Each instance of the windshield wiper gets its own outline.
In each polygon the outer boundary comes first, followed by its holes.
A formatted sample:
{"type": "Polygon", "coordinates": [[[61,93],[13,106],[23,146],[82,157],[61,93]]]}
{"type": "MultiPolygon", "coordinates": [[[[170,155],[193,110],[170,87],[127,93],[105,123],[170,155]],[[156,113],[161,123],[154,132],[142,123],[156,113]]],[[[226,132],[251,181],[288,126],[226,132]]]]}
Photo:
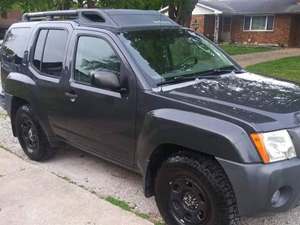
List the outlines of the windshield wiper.
{"type": "Polygon", "coordinates": [[[179,83],[187,81],[192,81],[196,79],[214,79],[220,75],[221,75],[234,72],[235,73],[242,73],[242,71],[234,67],[225,67],[223,68],[219,68],[197,73],[190,74],[189,76],[178,76],[172,77],[157,84],[157,86],[161,86],[162,85],[179,83]]]}
{"type": "Polygon", "coordinates": [[[181,83],[184,82],[189,81],[193,81],[197,79],[214,79],[219,76],[213,75],[205,75],[197,76],[193,75],[193,76],[186,77],[182,76],[175,77],[170,80],[166,80],[159,83],[156,85],[159,86],[169,84],[181,83]]]}
{"type": "Polygon", "coordinates": [[[194,75],[192,76],[180,76],[172,77],[171,79],[167,80],[165,80],[157,84],[157,86],[159,86],[169,84],[181,83],[187,81],[192,81],[196,79],[198,77],[194,75]]]}
{"type": "Polygon", "coordinates": [[[221,75],[234,72],[235,73],[241,73],[242,71],[237,69],[233,67],[230,69],[227,67],[223,67],[225,68],[220,68],[208,70],[209,71],[200,72],[199,75],[201,75],[197,78],[201,78],[202,76],[213,75],[218,76],[216,75],[221,75]]]}

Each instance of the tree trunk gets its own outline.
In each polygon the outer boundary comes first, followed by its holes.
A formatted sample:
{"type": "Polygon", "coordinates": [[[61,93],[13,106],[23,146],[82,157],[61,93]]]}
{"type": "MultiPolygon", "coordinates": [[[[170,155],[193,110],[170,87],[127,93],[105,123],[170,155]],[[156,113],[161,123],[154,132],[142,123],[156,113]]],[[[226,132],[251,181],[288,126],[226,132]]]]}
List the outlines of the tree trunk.
{"type": "Polygon", "coordinates": [[[175,2],[173,2],[169,4],[169,10],[168,14],[169,12],[169,16],[172,20],[176,21],[176,16],[177,18],[176,11],[176,7],[174,3],[175,2]]]}
{"type": "Polygon", "coordinates": [[[64,0],[63,3],[63,9],[65,10],[69,10],[72,6],[73,1],[71,0],[64,0]]]}
{"type": "Polygon", "coordinates": [[[192,13],[198,1],[197,0],[193,0],[177,1],[172,0],[170,1],[169,2],[169,17],[178,23],[183,26],[190,27],[192,17],[192,13]]]}
{"type": "Polygon", "coordinates": [[[87,7],[90,8],[96,8],[96,1],[94,0],[87,0],[87,7]]]}
{"type": "Polygon", "coordinates": [[[83,8],[84,7],[84,3],[83,0],[78,0],[77,3],[77,7],[79,8],[83,8]]]}

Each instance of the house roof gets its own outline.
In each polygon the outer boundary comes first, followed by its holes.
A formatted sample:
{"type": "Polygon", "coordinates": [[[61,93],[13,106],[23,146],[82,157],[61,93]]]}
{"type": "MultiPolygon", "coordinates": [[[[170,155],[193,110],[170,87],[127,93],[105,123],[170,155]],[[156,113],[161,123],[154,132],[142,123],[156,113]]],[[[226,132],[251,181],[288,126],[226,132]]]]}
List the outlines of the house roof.
{"type": "Polygon", "coordinates": [[[224,14],[237,14],[235,15],[242,14],[285,14],[300,13],[300,0],[198,0],[200,6],[209,7],[220,11],[224,14]]]}

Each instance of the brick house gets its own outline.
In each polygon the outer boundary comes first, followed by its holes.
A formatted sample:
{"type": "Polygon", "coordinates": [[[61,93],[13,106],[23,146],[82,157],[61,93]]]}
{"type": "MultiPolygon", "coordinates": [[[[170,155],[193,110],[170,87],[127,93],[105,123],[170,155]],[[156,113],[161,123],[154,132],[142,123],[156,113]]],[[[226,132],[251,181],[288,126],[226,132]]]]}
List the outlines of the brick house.
{"type": "MultiPolygon", "coordinates": [[[[249,44],[274,45],[296,47],[300,47],[300,0],[199,0],[193,12],[191,28],[217,42],[228,42],[249,44]]],[[[167,7],[161,11],[163,12],[167,12],[167,7]]]]}
{"type": "Polygon", "coordinates": [[[20,11],[9,11],[7,12],[3,12],[0,16],[0,40],[2,40],[6,31],[10,26],[11,25],[16,22],[21,20],[22,14],[20,11]]]}

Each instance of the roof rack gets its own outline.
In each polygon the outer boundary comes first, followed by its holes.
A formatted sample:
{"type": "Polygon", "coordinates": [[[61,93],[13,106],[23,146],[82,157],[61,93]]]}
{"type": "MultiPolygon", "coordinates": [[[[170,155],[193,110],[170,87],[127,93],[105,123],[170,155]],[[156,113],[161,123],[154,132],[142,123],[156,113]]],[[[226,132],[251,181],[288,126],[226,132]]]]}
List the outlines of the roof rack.
{"type": "Polygon", "coordinates": [[[103,28],[108,29],[115,32],[121,32],[130,30],[141,29],[157,28],[168,27],[178,27],[180,26],[168,17],[159,13],[158,11],[150,10],[139,10],[117,9],[78,9],[76,10],[71,10],[51,11],[43,12],[25,13],[23,16],[23,22],[46,21],[63,21],[70,20],[74,21],[80,25],[99,28],[103,28]]]}
{"type": "Polygon", "coordinates": [[[41,21],[48,20],[46,21],[65,20],[77,20],[82,23],[102,23],[106,25],[116,25],[114,22],[103,10],[99,9],[79,9],[77,10],[69,10],[49,11],[43,12],[25,13],[23,16],[22,20],[28,22],[37,21],[41,21]]]}

